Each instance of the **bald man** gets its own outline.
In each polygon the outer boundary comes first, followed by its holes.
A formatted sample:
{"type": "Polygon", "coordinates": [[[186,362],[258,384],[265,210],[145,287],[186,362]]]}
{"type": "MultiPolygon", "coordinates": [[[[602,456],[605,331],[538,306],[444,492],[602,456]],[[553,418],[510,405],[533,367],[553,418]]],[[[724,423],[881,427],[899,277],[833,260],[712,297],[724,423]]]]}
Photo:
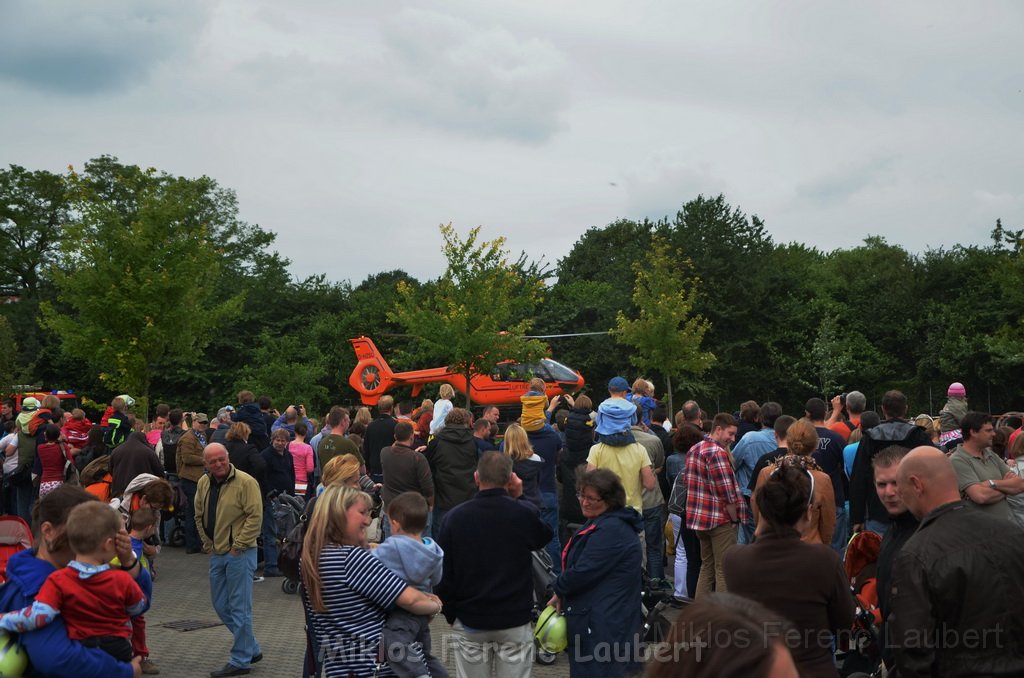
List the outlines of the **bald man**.
{"type": "Polygon", "coordinates": [[[920,527],[899,553],[893,567],[887,644],[893,649],[899,676],[1019,676],[1024,675],[1024,614],[1024,579],[1016,574],[1024,560],[1024,533],[1012,522],[990,516],[961,501],[957,476],[950,461],[942,452],[931,446],[914,448],[900,463],[897,480],[899,494],[910,511],[922,521],[920,527]]]}
{"type": "Polygon", "coordinates": [[[252,607],[253,577],[257,563],[257,539],[261,531],[263,515],[262,497],[258,482],[251,476],[237,469],[230,463],[227,449],[221,443],[211,443],[205,447],[203,455],[207,473],[198,480],[195,507],[195,520],[205,552],[211,555],[209,573],[212,602],[217,614],[235,638],[226,666],[209,673],[212,678],[250,674],[251,664],[262,660],[262,651],[253,633],[252,607]]]}

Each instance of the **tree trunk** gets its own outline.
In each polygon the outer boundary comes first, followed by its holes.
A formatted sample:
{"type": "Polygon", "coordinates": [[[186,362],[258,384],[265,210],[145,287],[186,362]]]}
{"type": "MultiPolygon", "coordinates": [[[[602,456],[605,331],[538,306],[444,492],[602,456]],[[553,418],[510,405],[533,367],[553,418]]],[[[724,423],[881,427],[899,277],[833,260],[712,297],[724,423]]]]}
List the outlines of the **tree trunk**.
{"type": "Polygon", "coordinates": [[[471,389],[472,389],[471,382],[471,372],[468,368],[465,373],[466,383],[466,410],[471,411],[472,404],[471,389]]]}
{"type": "Polygon", "coordinates": [[[673,397],[672,384],[670,375],[665,375],[667,387],[668,412],[667,415],[670,422],[674,425],[674,416],[673,397]]]}

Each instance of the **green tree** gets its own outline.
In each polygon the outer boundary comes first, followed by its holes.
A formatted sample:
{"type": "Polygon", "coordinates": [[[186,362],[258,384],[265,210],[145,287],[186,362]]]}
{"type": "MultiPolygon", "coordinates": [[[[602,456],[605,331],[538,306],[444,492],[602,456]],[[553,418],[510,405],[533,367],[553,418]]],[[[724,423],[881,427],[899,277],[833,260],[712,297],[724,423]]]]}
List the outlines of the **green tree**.
{"type": "Polygon", "coordinates": [[[434,355],[444,356],[450,370],[465,377],[467,406],[472,404],[471,374],[490,372],[498,363],[506,360],[525,361],[537,359],[546,352],[546,345],[539,340],[524,338],[532,326],[533,311],[541,299],[542,282],[536,279],[531,285],[524,282],[520,266],[510,265],[504,238],[479,242],[479,227],[472,229],[464,240],[450,224],[440,226],[444,242],[443,251],[448,264],[444,275],[431,286],[429,294],[421,295],[408,281],[399,281],[397,287],[400,298],[387,318],[419,338],[422,350],[434,355]]]}
{"type": "Polygon", "coordinates": [[[288,404],[305,405],[309,414],[324,412],[329,405],[328,390],[322,383],[326,375],[326,359],[316,343],[310,340],[313,331],[305,328],[298,332],[275,337],[266,332],[262,334],[247,366],[242,369],[236,390],[247,389],[257,393],[272,393],[275,401],[282,405],[288,404]]]}
{"type": "Polygon", "coordinates": [[[30,171],[12,164],[7,170],[0,170],[0,289],[10,294],[36,297],[45,268],[51,263],[63,235],[63,228],[69,217],[69,207],[65,181],[62,176],[44,171],[30,171]]]}
{"type": "Polygon", "coordinates": [[[678,266],[683,254],[673,252],[664,238],[655,236],[644,260],[632,264],[636,279],[632,300],[638,311],[637,318],[630,319],[620,310],[617,315],[616,334],[620,342],[636,349],[630,355],[631,364],[642,370],[656,370],[666,378],[669,412],[674,411],[672,377],[699,376],[716,360],[714,354],[701,349],[701,343],[711,323],[693,312],[699,281],[695,278],[686,278],[678,266]]]}
{"type": "Polygon", "coordinates": [[[234,195],[208,178],[189,179],[118,163],[114,158],[104,157],[88,162],[82,174],[70,172],[68,180],[75,218],[67,225],[61,245],[61,264],[50,269],[58,294],[57,303],[43,303],[41,323],[60,337],[64,353],[92,365],[107,388],[147,397],[156,365],[194,362],[220,325],[240,311],[243,292],[218,302],[214,296],[222,266],[223,252],[218,246],[225,230],[235,227],[237,211],[234,195]]]}

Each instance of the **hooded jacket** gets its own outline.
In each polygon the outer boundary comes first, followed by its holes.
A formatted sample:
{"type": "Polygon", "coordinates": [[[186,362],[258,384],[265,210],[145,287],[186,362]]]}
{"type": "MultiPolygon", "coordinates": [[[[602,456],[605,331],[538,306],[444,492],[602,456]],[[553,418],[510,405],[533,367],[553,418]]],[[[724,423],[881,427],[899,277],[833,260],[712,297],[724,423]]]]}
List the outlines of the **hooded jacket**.
{"type": "Polygon", "coordinates": [[[554,581],[553,589],[561,599],[568,630],[570,659],[574,678],[585,676],[605,677],[626,675],[639,669],[636,663],[594,661],[595,657],[600,658],[608,647],[615,647],[619,657],[635,657],[637,636],[641,631],[643,620],[641,613],[641,546],[638,535],[643,529],[642,516],[629,506],[614,510],[610,510],[588,521],[571,539],[563,552],[563,570],[554,581]]]}
{"type": "Polygon", "coordinates": [[[251,431],[249,440],[259,450],[261,450],[270,444],[269,432],[268,432],[263,414],[258,405],[253,402],[238,405],[238,408],[231,413],[231,419],[235,422],[242,422],[248,425],[251,431]]]}
{"type": "Polygon", "coordinates": [[[425,593],[431,593],[440,582],[442,577],[444,552],[436,542],[429,538],[424,538],[422,542],[404,535],[392,535],[373,550],[373,554],[379,559],[394,573],[405,580],[407,584],[416,588],[425,593]]]}
{"type": "MultiPolygon", "coordinates": [[[[134,675],[132,666],[118,661],[99,648],[88,648],[77,642],[70,640],[63,620],[59,616],[49,624],[39,629],[17,635],[19,642],[27,652],[30,660],[30,666],[23,675],[27,678],[42,676],[75,676],[79,678],[96,678],[117,677],[130,678],[134,675]]],[[[34,550],[25,550],[12,555],[7,564],[7,581],[0,590],[0,611],[6,612],[21,609],[31,605],[47,577],[57,569],[47,561],[36,557],[34,550]]],[[[147,599],[152,599],[152,581],[149,573],[145,568],[141,568],[136,580],[147,599]]]]}
{"type": "Polygon", "coordinates": [[[909,450],[919,446],[932,446],[931,436],[922,428],[902,419],[889,419],[868,430],[858,446],[850,483],[849,500],[850,504],[849,521],[851,525],[862,524],[866,518],[882,522],[888,522],[890,516],[879,499],[874,487],[874,474],[871,462],[877,453],[889,446],[898,445],[909,450]]]}
{"type": "Polygon", "coordinates": [[[446,426],[432,438],[427,447],[425,454],[433,476],[435,488],[435,508],[448,510],[472,498],[476,492],[474,478],[477,462],[476,445],[470,429],[466,425],[446,426]]]}

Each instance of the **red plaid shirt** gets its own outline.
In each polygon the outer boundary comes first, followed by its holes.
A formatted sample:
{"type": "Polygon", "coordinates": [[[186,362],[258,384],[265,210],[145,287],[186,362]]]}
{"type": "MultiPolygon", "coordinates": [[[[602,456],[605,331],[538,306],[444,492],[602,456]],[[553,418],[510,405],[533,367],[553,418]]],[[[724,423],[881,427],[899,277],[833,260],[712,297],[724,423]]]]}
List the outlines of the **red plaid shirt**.
{"type": "Polygon", "coordinates": [[[727,523],[731,520],[725,509],[726,504],[737,504],[738,519],[742,522],[746,517],[746,506],[741,496],[728,452],[712,439],[705,437],[704,441],[693,446],[686,455],[685,476],[687,481],[686,526],[692,530],[707,531],[727,523]]]}

